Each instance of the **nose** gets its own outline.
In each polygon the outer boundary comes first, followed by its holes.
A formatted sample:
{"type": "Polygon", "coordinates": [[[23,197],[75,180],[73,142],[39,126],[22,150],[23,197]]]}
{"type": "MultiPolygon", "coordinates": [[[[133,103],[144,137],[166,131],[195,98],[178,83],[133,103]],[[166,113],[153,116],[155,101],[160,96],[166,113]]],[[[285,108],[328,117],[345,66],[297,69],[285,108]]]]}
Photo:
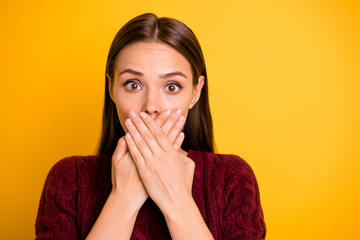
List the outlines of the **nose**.
{"type": "Polygon", "coordinates": [[[157,117],[161,110],[160,106],[160,102],[161,102],[159,94],[158,94],[154,91],[148,91],[145,97],[145,99],[143,107],[143,111],[150,115],[154,120],[157,117]]]}

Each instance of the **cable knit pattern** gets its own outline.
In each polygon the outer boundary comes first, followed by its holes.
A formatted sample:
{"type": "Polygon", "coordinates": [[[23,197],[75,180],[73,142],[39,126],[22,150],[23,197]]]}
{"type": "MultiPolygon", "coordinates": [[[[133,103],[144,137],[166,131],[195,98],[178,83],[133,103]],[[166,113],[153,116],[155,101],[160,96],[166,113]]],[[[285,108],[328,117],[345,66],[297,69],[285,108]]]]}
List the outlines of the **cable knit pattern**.
{"type": "MultiPolygon", "coordinates": [[[[260,202],[258,185],[254,173],[248,164],[238,156],[232,155],[208,153],[190,150],[188,156],[196,163],[192,193],[194,199],[205,222],[209,228],[215,239],[258,240],[265,238],[266,230],[263,214],[260,202]]],[[[66,240],[85,239],[94,224],[102,209],[111,190],[111,156],[101,155],[97,156],[76,156],[65,158],[56,163],[50,171],[45,182],[40,201],[35,227],[36,239],[40,240],[51,239],[62,239],[66,240]]],[[[163,239],[171,239],[164,217],[155,203],[149,198],[139,211],[130,240],[163,239]]]]}

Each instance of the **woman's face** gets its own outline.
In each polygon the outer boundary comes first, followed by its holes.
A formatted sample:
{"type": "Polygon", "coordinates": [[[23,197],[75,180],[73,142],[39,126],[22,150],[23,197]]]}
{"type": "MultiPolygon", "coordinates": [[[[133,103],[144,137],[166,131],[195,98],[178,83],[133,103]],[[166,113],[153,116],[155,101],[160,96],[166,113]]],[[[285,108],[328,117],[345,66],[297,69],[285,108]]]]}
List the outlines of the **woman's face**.
{"type": "Polygon", "coordinates": [[[132,44],[123,48],[118,54],[115,64],[113,85],[109,84],[109,89],[110,95],[116,106],[119,119],[124,130],[126,130],[125,121],[128,117],[131,110],[135,111],[136,113],[145,112],[155,119],[162,111],[181,109],[183,115],[186,119],[189,109],[193,107],[199,98],[204,81],[204,77],[200,76],[197,86],[193,86],[193,78],[191,66],[187,59],[174,49],[164,43],[146,42],[141,42],[132,44]]]}

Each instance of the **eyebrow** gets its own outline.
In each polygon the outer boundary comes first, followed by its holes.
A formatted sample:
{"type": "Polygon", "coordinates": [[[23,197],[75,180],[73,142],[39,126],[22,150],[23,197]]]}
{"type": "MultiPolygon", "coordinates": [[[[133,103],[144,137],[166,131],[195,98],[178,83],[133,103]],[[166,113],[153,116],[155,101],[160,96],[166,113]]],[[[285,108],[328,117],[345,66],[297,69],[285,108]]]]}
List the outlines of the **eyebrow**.
{"type": "Polygon", "coordinates": [[[176,72],[172,72],[164,74],[159,77],[163,78],[167,78],[175,76],[181,76],[185,78],[187,78],[185,74],[180,71],[174,71],[176,72]]]}
{"type": "MultiPolygon", "coordinates": [[[[175,76],[181,76],[185,78],[187,78],[185,74],[180,71],[174,71],[176,72],[172,72],[160,75],[160,78],[167,78],[175,76]]],[[[140,72],[130,69],[126,69],[122,71],[121,71],[119,75],[119,76],[125,73],[128,73],[139,76],[144,76],[144,74],[140,72]]]]}
{"type": "Polygon", "coordinates": [[[143,76],[143,73],[130,69],[126,69],[122,71],[121,71],[119,75],[119,76],[125,73],[128,73],[139,76],[143,76]]]}

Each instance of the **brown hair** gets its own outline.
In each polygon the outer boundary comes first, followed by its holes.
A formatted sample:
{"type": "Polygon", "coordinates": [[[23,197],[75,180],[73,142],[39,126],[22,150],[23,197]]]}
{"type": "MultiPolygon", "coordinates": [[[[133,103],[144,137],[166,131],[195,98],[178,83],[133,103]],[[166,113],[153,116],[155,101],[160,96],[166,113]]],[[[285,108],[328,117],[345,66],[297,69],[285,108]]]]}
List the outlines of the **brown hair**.
{"type": "MultiPolygon", "coordinates": [[[[187,151],[190,149],[208,152],[214,152],[213,128],[211,115],[209,106],[207,76],[203,54],[199,43],[194,33],[183,23],[174,19],[165,17],[159,18],[154,14],[147,13],[134,18],[124,25],[116,35],[109,50],[106,67],[106,71],[112,82],[114,75],[114,67],[119,51],[127,45],[137,42],[159,42],[164,43],[172,47],[182,54],[189,62],[192,67],[193,77],[193,84],[194,86],[198,83],[198,79],[202,74],[204,77],[204,83],[200,97],[197,103],[189,110],[187,120],[184,127],[185,138],[181,148],[187,151]]],[[[125,133],[119,121],[116,106],[110,97],[107,78],[105,75],[105,96],[103,114],[102,133],[98,151],[98,154],[113,154],[117,144],[118,139],[122,137],[125,133]]]]}

